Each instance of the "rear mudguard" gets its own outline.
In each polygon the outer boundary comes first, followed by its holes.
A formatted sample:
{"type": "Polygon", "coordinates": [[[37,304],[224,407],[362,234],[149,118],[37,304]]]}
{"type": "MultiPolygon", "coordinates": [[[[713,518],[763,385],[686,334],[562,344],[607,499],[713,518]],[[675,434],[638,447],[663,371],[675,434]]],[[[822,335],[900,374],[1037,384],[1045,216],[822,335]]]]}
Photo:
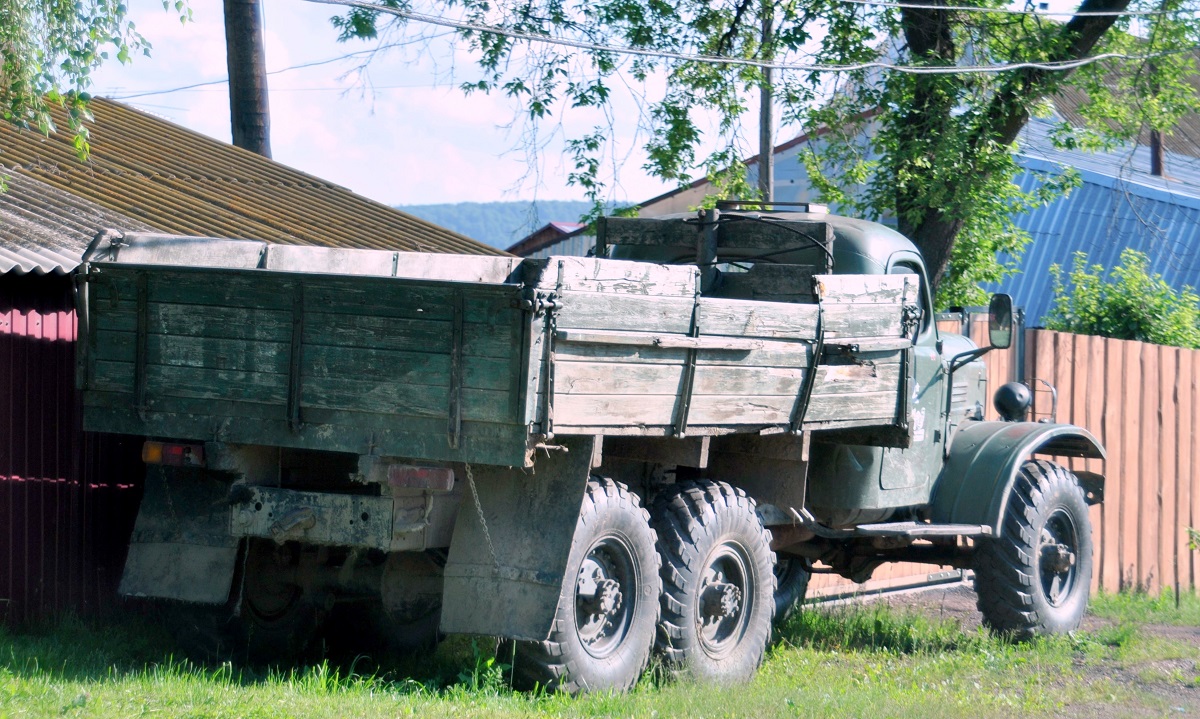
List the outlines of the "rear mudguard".
{"type": "MultiPolygon", "coordinates": [[[[932,496],[930,518],[932,522],[989,526],[996,537],[1001,535],[1003,518],[1012,487],[1022,464],[1034,453],[1062,456],[1105,459],[1104,449],[1089,431],[1073,425],[1024,422],[972,422],[962,425],[954,437],[949,456],[937,480],[932,496]]],[[[1078,473],[1089,503],[1101,502],[1104,480],[1102,476],[1091,473],[1078,473]]]]}

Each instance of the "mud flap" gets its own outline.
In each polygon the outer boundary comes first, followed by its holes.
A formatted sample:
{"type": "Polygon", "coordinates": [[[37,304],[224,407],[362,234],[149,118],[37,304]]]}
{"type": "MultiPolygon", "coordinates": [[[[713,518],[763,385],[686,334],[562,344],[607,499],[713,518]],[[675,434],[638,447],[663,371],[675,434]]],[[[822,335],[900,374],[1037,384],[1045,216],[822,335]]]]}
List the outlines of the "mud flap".
{"type": "Polygon", "coordinates": [[[144,494],[135,526],[119,590],[125,596],[165,598],[197,603],[222,604],[228,601],[238,554],[238,538],[230,536],[230,510],[226,498],[229,486],[228,479],[215,478],[198,470],[173,470],[161,467],[150,467],[147,474],[144,494]]]}
{"type": "Polygon", "coordinates": [[[542,641],[549,637],[590,471],[595,438],[570,437],[560,439],[569,452],[555,451],[537,457],[534,473],[528,474],[519,469],[491,466],[471,467],[486,527],[482,524],[469,487],[465,488],[446,567],[441,627],[443,632],[492,635],[524,640],[542,641]]]}

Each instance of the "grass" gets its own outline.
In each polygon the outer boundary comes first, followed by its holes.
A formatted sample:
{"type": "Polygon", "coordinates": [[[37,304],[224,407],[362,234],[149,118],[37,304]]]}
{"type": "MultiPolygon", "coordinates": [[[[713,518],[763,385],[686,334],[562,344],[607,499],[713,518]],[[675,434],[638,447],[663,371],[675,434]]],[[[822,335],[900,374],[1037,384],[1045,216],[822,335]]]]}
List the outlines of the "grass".
{"type": "Polygon", "coordinates": [[[434,655],[404,664],[377,664],[365,657],[323,661],[297,669],[260,669],[230,665],[200,666],[174,658],[171,638],[149,617],[130,612],[106,621],[66,620],[55,625],[0,632],[0,717],[290,717],[319,718],[431,716],[480,717],[743,717],[996,717],[1056,715],[1067,707],[1117,703],[1148,717],[1172,710],[1144,686],[1145,681],[1185,688],[1200,686],[1194,671],[1200,648],[1141,631],[1148,626],[1190,624],[1200,612],[1200,599],[1189,597],[1183,605],[1144,596],[1100,596],[1094,606],[1104,625],[1091,632],[1015,645],[981,632],[966,632],[954,623],[868,605],[809,610],[800,614],[779,630],[758,677],[749,684],[726,688],[664,679],[664,672],[652,668],[634,691],[625,695],[567,696],[514,692],[506,687],[504,659],[492,656],[492,643],[459,636],[443,643],[434,655]],[[1137,675],[1141,684],[1113,678],[1126,669],[1137,675]]]}

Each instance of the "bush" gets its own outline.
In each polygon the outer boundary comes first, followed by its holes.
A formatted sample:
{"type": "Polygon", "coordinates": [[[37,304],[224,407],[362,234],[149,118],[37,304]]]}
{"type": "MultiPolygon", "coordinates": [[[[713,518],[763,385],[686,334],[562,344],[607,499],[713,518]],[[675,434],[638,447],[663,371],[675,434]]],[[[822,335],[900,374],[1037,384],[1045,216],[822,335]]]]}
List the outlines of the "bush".
{"type": "Polygon", "coordinates": [[[1055,292],[1054,306],[1044,320],[1047,329],[1191,348],[1200,348],[1200,298],[1190,286],[1176,292],[1157,274],[1150,274],[1148,256],[1135,250],[1127,249],[1121,253],[1119,264],[1106,274],[1101,265],[1087,265],[1084,253],[1075,253],[1072,270],[1064,281],[1062,268],[1057,265],[1051,267],[1055,292]]]}

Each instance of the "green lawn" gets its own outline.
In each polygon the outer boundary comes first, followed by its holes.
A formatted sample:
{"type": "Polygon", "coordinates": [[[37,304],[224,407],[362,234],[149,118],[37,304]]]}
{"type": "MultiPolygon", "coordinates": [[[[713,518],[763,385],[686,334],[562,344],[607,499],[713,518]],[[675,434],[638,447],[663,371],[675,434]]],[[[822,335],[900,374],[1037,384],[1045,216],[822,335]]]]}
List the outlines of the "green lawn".
{"type": "Polygon", "coordinates": [[[435,655],[405,664],[378,666],[368,658],[320,664],[294,670],[259,670],[228,665],[200,667],[172,658],[170,637],[150,619],[130,613],[107,621],[66,621],[57,626],[0,633],[0,716],[159,717],[295,717],[303,719],[412,716],[747,717],[989,717],[1095,715],[1087,707],[1108,706],[1106,716],[1195,716],[1200,714],[1200,646],[1157,627],[1200,625],[1200,599],[1189,595],[1177,610],[1173,600],[1137,596],[1099,597],[1094,603],[1095,629],[1073,636],[1015,646],[981,632],[965,632],[955,625],[873,606],[809,610],[782,629],[754,683],[725,688],[668,680],[652,669],[635,692],[621,696],[600,695],[577,698],[512,692],[505,684],[503,658],[493,658],[489,641],[458,637],[444,643],[435,655]]]}

